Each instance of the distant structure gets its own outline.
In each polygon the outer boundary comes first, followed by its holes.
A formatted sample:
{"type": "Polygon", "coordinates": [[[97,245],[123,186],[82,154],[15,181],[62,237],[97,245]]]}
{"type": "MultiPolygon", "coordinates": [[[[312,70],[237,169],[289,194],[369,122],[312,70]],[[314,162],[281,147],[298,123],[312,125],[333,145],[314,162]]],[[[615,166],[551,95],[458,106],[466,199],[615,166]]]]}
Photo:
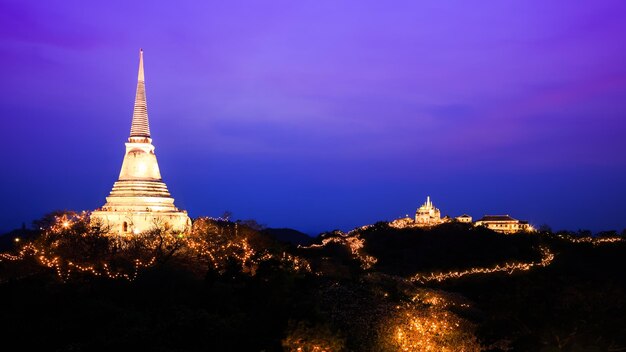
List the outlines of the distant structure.
{"type": "Polygon", "coordinates": [[[494,231],[507,234],[523,231],[534,231],[534,229],[528,222],[517,220],[507,215],[487,215],[473,223],[473,219],[470,215],[464,214],[453,218],[447,215],[442,218],[440,210],[434,206],[429,196],[427,196],[426,202],[417,209],[414,219],[407,217],[400,218],[389,222],[389,226],[397,228],[426,227],[435,226],[444,223],[456,222],[460,223],[471,224],[475,226],[484,226],[494,231]]]}
{"type": "Polygon", "coordinates": [[[534,230],[527,221],[521,221],[513,218],[508,215],[485,215],[475,223],[475,226],[484,226],[494,231],[502,233],[507,234],[523,231],[532,231],[534,230]]]}
{"type": "Polygon", "coordinates": [[[180,210],[174,206],[174,201],[162,179],[151,139],[147,113],[143,61],[143,51],[140,49],[140,57],[137,88],[131,127],[130,135],[126,144],[126,151],[118,180],[114,184],[104,206],[92,212],[91,217],[92,225],[99,225],[107,227],[111,233],[124,234],[137,234],[158,226],[166,226],[177,231],[184,231],[192,224],[186,211],[180,210]]]}
{"type": "Polygon", "coordinates": [[[435,207],[430,198],[430,196],[427,196],[426,202],[417,209],[414,218],[408,217],[408,216],[391,221],[389,225],[396,228],[419,227],[429,227],[438,225],[447,222],[452,221],[452,219],[447,216],[441,219],[441,213],[439,209],[435,207]]]}
{"type": "Polygon", "coordinates": [[[434,206],[430,199],[430,196],[427,196],[427,199],[425,203],[417,209],[415,216],[415,224],[421,226],[431,226],[441,224],[442,222],[440,210],[434,206]]]}
{"type": "Polygon", "coordinates": [[[470,215],[464,214],[463,215],[456,217],[456,221],[463,223],[472,223],[472,218],[470,215]]]}

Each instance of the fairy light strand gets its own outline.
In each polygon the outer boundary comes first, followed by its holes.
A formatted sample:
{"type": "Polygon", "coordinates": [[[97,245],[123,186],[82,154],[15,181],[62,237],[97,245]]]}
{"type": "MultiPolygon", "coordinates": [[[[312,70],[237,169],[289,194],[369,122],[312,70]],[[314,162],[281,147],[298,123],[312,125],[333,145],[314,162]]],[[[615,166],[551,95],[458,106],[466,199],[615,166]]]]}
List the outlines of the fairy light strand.
{"type": "Polygon", "coordinates": [[[207,263],[210,268],[223,273],[229,257],[240,263],[240,271],[253,275],[261,262],[276,259],[284,269],[299,272],[311,272],[310,264],[304,259],[285,252],[272,253],[266,249],[259,250],[254,248],[246,237],[240,234],[240,225],[225,222],[224,219],[202,218],[197,220],[191,233],[170,233],[157,231],[156,235],[149,233],[121,236],[89,232],[89,212],[63,214],[55,218],[48,228],[44,229],[40,239],[22,244],[16,254],[0,253],[0,261],[19,261],[30,257],[44,267],[51,268],[62,281],[68,281],[73,275],[84,274],[112,279],[135,280],[141,271],[155,265],[163,254],[175,254],[207,263]],[[110,249],[114,248],[118,258],[132,264],[114,268],[110,262],[102,259],[90,262],[72,252],[73,248],[67,248],[80,238],[89,239],[102,239],[110,249]],[[143,253],[133,253],[133,248],[141,248],[143,253]],[[62,254],[69,251],[72,255],[62,254]],[[217,236],[218,231],[222,236],[217,236]]]}

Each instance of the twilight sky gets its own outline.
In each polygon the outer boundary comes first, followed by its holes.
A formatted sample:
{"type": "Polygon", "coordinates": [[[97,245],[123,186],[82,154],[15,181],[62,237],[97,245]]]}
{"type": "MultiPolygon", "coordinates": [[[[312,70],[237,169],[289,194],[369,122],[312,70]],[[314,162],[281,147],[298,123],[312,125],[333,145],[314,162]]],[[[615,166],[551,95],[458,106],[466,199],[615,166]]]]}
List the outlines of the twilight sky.
{"type": "Polygon", "coordinates": [[[144,49],[148,106],[152,135],[163,177],[180,208],[187,209],[191,216],[218,216],[228,209],[238,219],[254,219],[271,227],[291,227],[310,233],[354,227],[413,213],[429,194],[444,215],[509,214],[537,225],[548,223],[555,229],[622,229],[626,227],[626,5],[624,1],[346,1],[50,1],[0,0],[0,230],[7,231],[55,209],[92,209],[102,206],[119,172],[130,127],[135,90],[139,47],[144,49]]]}

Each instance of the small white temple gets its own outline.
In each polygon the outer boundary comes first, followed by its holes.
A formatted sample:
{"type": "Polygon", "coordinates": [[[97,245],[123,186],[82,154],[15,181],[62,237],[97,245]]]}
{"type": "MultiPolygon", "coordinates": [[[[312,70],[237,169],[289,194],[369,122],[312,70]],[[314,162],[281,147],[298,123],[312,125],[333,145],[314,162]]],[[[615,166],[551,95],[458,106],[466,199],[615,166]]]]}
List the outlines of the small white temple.
{"type": "Polygon", "coordinates": [[[417,209],[415,216],[415,223],[418,225],[422,225],[426,226],[437,225],[442,223],[441,214],[439,209],[435,207],[431,201],[428,195],[425,203],[417,209]]]}
{"type": "Polygon", "coordinates": [[[184,231],[192,225],[186,211],[180,210],[174,206],[174,201],[162,179],[150,135],[147,111],[143,62],[143,51],[140,49],[140,57],[137,88],[131,127],[130,136],[125,144],[126,151],[119,176],[103,207],[92,212],[91,221],[94,226],[105,226],[111,233],[124,234],[137,234],[151,229],[155,227],[167,227],[177,231],[184,231]]]}

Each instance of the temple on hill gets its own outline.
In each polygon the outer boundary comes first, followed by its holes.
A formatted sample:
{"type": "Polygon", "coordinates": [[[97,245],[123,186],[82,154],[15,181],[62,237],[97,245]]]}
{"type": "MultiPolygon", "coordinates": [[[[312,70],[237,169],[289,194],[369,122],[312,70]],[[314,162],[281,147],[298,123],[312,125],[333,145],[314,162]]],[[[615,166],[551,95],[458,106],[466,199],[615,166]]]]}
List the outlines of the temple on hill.
{"type": "Polygon", "coordinates": [[[521,221],[513,218],[508,215],[487,215],[475,222],[470,215],[464,214],[453,218],[447,215],[442,218],[440,210],[434,206],[429,196],[428,196],[425,203],[417,209],[414,219],[408,216],[394,220],[389,222],[389,226],[397,228],[426,227],[436,226],[440,224],[453,222],[462,223],[478,226],[483,226],[500,233],[509,234],[524,231],[533,232],[534,228],[526,221],[521,221]]]}
{"type": "Polygon", "coordinates": [[[442,223],[441,214],[439,209],[435,207],[431,201],[428,195],[426,202],[416,210],[415,218],[415,222],[417,225],[428,226],[437,225],[442,223]]]}
{"type": "Polygon", "coordinates": [[[186,212],[175,207],[174,202],[161,176],[150,133],[147,110],[143,61],[143,50],[140,54],[138,78],[130,135],[125,145],[126,151],[118,179],[114,184],[104,206],[91,213],[91,221],[93,226],[104,226],[110,233],[125,234],[137,234],[158,227],[170,228],[176,231],[184,231],[190,227],[191,221],[186,212]]]}

